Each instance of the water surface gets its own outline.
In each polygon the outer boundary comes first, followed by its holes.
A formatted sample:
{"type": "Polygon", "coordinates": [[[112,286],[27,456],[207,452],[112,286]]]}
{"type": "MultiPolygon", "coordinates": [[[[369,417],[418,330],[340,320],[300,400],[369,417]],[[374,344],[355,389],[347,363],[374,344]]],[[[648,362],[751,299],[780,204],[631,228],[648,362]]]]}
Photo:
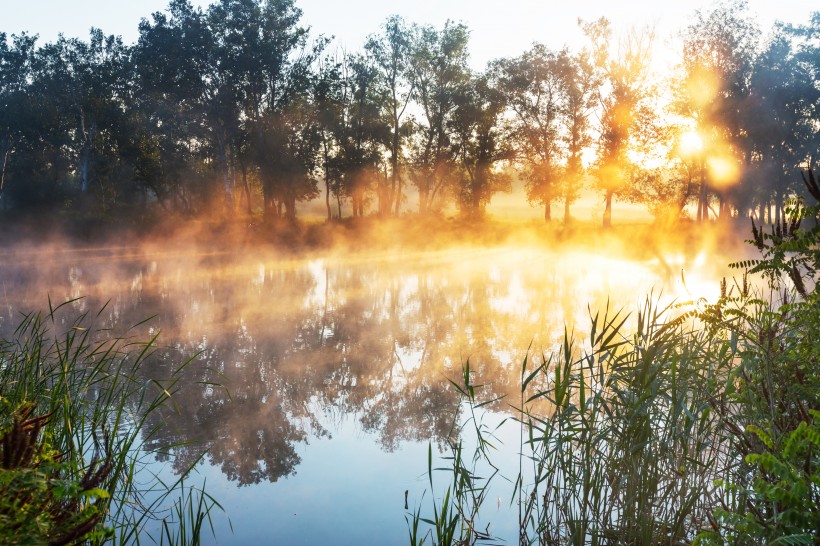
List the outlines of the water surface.
{"type": "MultiPolygon", "coordinates": [[[[406,544],[404,494],[407,490],[411,511],[428,487],[426,474],[428,443],[438,452],[456,432],[464,412],[447,379],[457,377],[466,361],[493,395],[515,395],[520,364],[527,351],[545,355],[557,349],[566,328],[581,340],[588,330],[589,312],[606,307],[634,309],[652,289],[663,301],[717,296],[719,272],[702,252],[660,251],[635,261],[590,251],[557,251],[541,246],[463,247],[427,252],[321,253],[289,258],[264,249],[211,252],[155,247],[121,247],[66,249],[33,246],[5,250],[0,272],[0,333],[9,336],[22,313],[47,308],[49,302],[71,301],[60,316],[69,325],[71,314],[88,313],[97,328],[143,340],[159,333],[158,348],[145,365],[145,376],[162,377],[193,355],[175,399],[179,411],[164,411],[167,422],[151,442],[155,446],[177,444],[172,456],[155,462],[155,471],[169,477],[207,452],[198,470],[207,478],[207,490],[222,503],[232,522],[216,517],[217,544],[406,544]]],[[[494,515],[493,529],[514,544],[516,510],[505,498],[494,515]]],[[[515,430],[504,430],[509,446],[501,458],[506,471],[516,471],[515,430]]],[[[502,418],[508,406],[503,400],[492,407],[491,418],[502,418]]]]}

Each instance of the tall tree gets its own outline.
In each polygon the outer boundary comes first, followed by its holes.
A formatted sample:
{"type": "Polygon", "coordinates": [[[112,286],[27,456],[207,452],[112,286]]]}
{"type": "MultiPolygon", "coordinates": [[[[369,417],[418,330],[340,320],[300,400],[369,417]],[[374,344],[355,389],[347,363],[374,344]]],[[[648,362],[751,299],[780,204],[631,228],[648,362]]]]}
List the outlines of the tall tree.
{"type": "Polygon", "coordinates": [[[397,216],[400,212],[403,193],[400,167],[407,126],[404,120],[406,110],[411,100],[413,89],[409,73],[408,63],[410,54],[411,34],[404,20],[398,16],[390,16],[383,25],[380,34],[369,37],[365,47],[366,52],[372,57],[381,75],[380,81],[384,87],[382,106],[386,112],[390,125],[390,138],[388,143],[391,185],[389,195],[379,209],[380,213],[384,214],[393,210],[397,216]]]}
{"type": "Polygon", "coordinates": [[[566,149],[566,166],[561,184],[561,191],[564,202],[564,222],[570,222],[570,206],[579,196],[584,169],[582,158],[584,151],[592,142],[589,118],[595,105],[595,92],[599,84],[596,73],[587,52],[583,51],[574,55],[563,52],[559,66],[565,91],[565,99],[562,110],[563,124],[565,128],[563,137],[566,149]]]}
{"type": "Polygon", "coordinates": [[[652,31],[633,29],[615,41],[609,21],[603,18],[594,22],[583,24],[583,30],[592,43],[592,51],[596,66],[601,72],[602,85],[598,92],[601,113],[600,136],[598,143],[597,173],[598,185],[604,195],[605,205],[603,216],[603,227],[610,227],[612,220],[612,197],[628,190],[630,175],[630,163],[627,153],[638,126],[636,122],[640,109],[647,108],[650,55],[654,36],[652,31]]]}
{"type": "Polygon", "coordinates": [[[708,219],[709,194],[713,192],[720,198],[719,212],[727,208],[726,196],[727,176],[733,165],[742,162],[748,164],[752,158],[748,132],[744,126],[744,113],[749,107],[750,81],[759,34],[759,30],[748,14],[745,0],[721,4],[709,12],[697,11],[694,22],[684,31],[683,62],[684,75],[680,92],[681,96],[679,112],[691,119],[703,142],[701,178],[697,217],[700,222],[708,219]]]}
{"type": "Polygon", "coordinates": [[[452,122],[457,106],[457,97],[462,94],[469,81],[469,72],[467,67],[469,34],[465,25],[448,22],[439,30],[429,26],[413,28],[409,66],[414,96],[421,110],[421,114],[415,125],[414,135],[410,147],[412,172],[411,178],[419,193],[419,213],[425,214],[438,207],[443,196],[454,187],[455,180],[453,170],[452,122]]]}
{"type": "Polygon", "coordinates": [[[163,206],[173,205],[187,212],[194,212],[209,192],[203,181],[202,164],[213,163],[210,148],[204,144],[210,141],[207,118],[204,112],[208,69],[213,49],[213,39],[203,12],[194,8],[188,0],[171,0],[166,13],[156,11],[150,21],[143,19],[139,25],[140,35],[133,54],[136,88],[130,110],[134,132],[131,154],[137,180],[146,192],[154,194],[163,206]]]}
{"type": "Polygon", "coordinates": [[[129,53],[119,38],[112,36],[105,37],[99,29],[92,29],[88,42],[63,37],[38,49],[32,59],[28,120],[36,132],[36,143],[32,140],[26,176],[31,193],[23,200],[50,201],[62,196],[86,205],[95,197],[97,205],[106,208],[118,200],[123,178],[121,157],[123,102],[127,91],[126,80],[129,53]]]}
{"type": "Polygon", "coordinates": [[[381,105],[382,101],[381,90],[377,84],[378,73],[376,68],[366,56],[348,56],[345,82],[346,91],[338,133],[339,153],[337,157],[342,175],[342,187],[351,201],[354,216],[363,216],[366,195],[375,183],[377,187],[377,196],[380,204],[379,211],[383,213],[389,210],[385,193],[385,177],[381,171],[383,150],[390,140],[389,127],[382,115],[381,105]]]}
{"type": "Polygon", "coordinates": [[[8,207],[9,203],[6,194],[7,185],[12,179],[11,173],[16,153],[26,139],[34,137],[30,131],[37,129],[31,118],[34,108],[31,98],[30,88],[36,41],[36,37],[25,34],[11,37],[11,45],[5,33],[0,33],[0,206],[8,207]]]}
{"type": "Polygon", "coordinates": [[[510,144],[505,125],[501,121],[506,108],[505,95],[489,82],[489,78],[486,74],[473,77],[457,100],[457,105],[453,118],[453,145],[459,179],[457,194],[459,207],[469,217],[481,217],[493,194],[502,191],[509,191],[511,183],[509,176],[497,168],[498,163],[513,160],[513,150],[510,144]]]}
{"type": "Polygon", "coordinates": [[[343,64],[331,56],[319,63],[313,90],[313,101],[317,110],[317,117],[320,145],[320,162],[325,184],[325,202],[328,221],[332,220],[331,194],[335,195],[338,209],[338,216],[341,217],[341,176],[335,156],[338,149],[336,137],[337,130],[342,114],[346,89],[342,75],[342,68],[343,64]]]}
{"type": "Polygon", "coordinates": [[[259,36],[258,47],[255,51],[257,62],[247,85],[245,114],[249,128],[252,156],[258,166],[262,183],[265,215],[267,219],[283,216],[291,222],[296,218],[296,202],[314,197],[318,191],[316,172],[321,134],[319,130],[318,117],[311,95],[315,79],[313,68],[328,41],[322,38],[311,44],[307,43],[307,28],[300,26],[301,10],[296,7],[294,0],[265,0],[259,4],[259,36]]]}
{"type": "Polygon", "coordinates": [[[775,204],[775,220],[782,218],[785,197],[802,191],[802,184],[798,184],[800,170],[809,166],[817,151],[819,129],[816,122],[820,119],[820,89],[816,87],[817,78],[810,64],[802,62],[792,38],[783,26],[776,26],[764,50],[756,58],[750,77],[749,102],[742,119],[742,127],[749,138],[750,159],[744,180],[751,180],[755,185],[747,183],[738,186],[734,196],[734,203],[748,211],[756,200],[762,213],[765,204],[773,199],[775,204]]]}
{"type": "Polygon", "coordinates": [[[565,219],[569,219],[569,205],[577,197],[582,170],[581,154],[590,141],[588,117],[593,103],[593,92],[596,88],[595,75],[586,55],[573,56],[566,50],[556,53],[538,43],[518,58],[495,61],[493,71],[514,115],[514,140],[517,144],[519,160],[524,166],[528,201],[544,206],[544,218],[548,223],[552,218],[552,203],[563,196],[565,205],[565,219]]]}

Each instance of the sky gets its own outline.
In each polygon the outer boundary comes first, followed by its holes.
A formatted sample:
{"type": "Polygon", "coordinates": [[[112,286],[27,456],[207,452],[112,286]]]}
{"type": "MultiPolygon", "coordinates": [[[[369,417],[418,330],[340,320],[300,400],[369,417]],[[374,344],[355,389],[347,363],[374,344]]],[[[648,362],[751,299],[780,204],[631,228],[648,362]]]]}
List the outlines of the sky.
{"type": "MultiPolygon", "coordinates": [[[[566,45],[576,50],[585,42],[577,24],[578,17],[589,21],[605,15],[620,29],[650,25],[655,28],[657,58],[665,64],[674,62],[678,49],[675,36],[691,20],[696,9],[709,9],[713,0],[681,0],[670,2],[662,0],[492,0],[418,0],[398,2],[379,0],[296,0],[303,13],[302,23],[310,26],[314,33],[336,36],[332,46],[352,52],[360,49],[367,35],[376,32],[388,16],[398,14],[410,22],[440,26],[448,19],[465,23],[471,31],[471,65],[478,70],[495,58],[519,55],[536,41],[556,50],[566,45]]],[[[87,37],[89,28],[95,26],[110,34],[121,35],[127,44],[137,40],[139,20],[167,7],[167,0],[0,0],[0,31],[9,34],[27,31],[41,35],[41,43],[54,40],[60,32],[69,37],[87,37]]],[[[777,20],[801,24],[808,23],[813,2],[806,0],[748,0],[750,11],[756,16],[764,32],[777,20]]],[[[207,6],[210,0],[193,0],[194,5],[207,6]]]]}

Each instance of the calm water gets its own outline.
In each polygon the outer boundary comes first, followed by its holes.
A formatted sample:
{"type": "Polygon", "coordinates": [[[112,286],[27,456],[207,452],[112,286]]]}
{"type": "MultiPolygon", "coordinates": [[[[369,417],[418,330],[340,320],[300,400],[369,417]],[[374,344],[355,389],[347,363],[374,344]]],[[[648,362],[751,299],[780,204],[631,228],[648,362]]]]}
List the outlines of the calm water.
{"type": "MultiPolygon", "coordinates": [[[[316,254],[295,259],[260,251],[212,253],[176,249],[123,247],[76,250],[36,247],[4,250],[0,270],[0,334],[9,335],[23,312],[47,308],[49,296],[54,303],[82,297],[68,306],[66,315],[86,312],[96,317],[95,326],[145,339],[160,331],[159,348],[145,366],[147,376],[164,377],[182,361],[198,354],[184,372],[183,387],[176,396],[179,413],[168,411],[155,445],[184,443],[169,460],[157,461],[155,470],[166,477],[208,451],[199,469],[209,492],[223,504],[234,528],[231,532],[226,518],[217,515],[217,544],[406,544],[404,492],[408,491],[411,510],[427,488],[427,445],[442,446],[464,416],[447,378],[456,376],[466,358],[495,395],[516,392],[519,366],[528,346],[537,354],[552,352],[562,338],[565,325],[582,340],[588,330],[589,310],[606,306],[634,308],[652,288],[664,298],[716,297],[720,273],[702,252],[659,252],[636,262],[592,252],[557,252],[541,247],[460,248],[435,252],[360,254],[316,254]]],[[[493,509],[493,529],[514,544],[516,512],[505,500],[493,509]]],[[[499,431],[509,448],[501,457],[505,471],[516,472],[516,431],[507,427],[499,431]]],[[[502,419],[506,405],[501,401],[486,418],[502,419]]]]}

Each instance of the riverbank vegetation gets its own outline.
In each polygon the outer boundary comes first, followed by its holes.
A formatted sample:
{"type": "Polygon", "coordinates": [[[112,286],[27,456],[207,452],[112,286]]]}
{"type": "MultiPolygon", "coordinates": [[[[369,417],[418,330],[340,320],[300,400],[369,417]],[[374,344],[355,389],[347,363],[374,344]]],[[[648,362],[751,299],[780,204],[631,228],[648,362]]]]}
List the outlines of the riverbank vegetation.
{"type": "Polygon", "coordinates": [[[207,529],[211,510],[218,506],[189,475],[192,465],[169,482],[146,471],[148,462],[175,449],[170,445],[148,448],[158,426],[151,415],[171,400],[182,366],[169,377],[151,379],[141,376],[140,366],[153,349],[153,342],[139,343],[127,338],[113,339],[86,326],[89,317],[82,316],[66,324],[59,305],[46,315],[34,314],[24,317],[12,338],[0,341],[0,541],[4,544],[89,544],[120,543],[195,544],[207,529]]]}
{"type": "Polygon", "coordinates": [[[610,225],[616,200],[642,204],[660,220],[748,217],[774,224],[782,219],[785,200],[804,191],[794,181],[798,168],[815,167],[818,143],[818,14],[801,26],[777,25],[764,36],[741,0],[696,13],[683,31],[679,65],[667,75],[652,72],[653,35],[649,29],[618,37],[606,20],[584,22],[587,45],[576,51],[537,45],[515,57],[496,59],[481,71],[469,66],[469,28],[452,21],[437,29],[391,17],[357,51],[337,52],[328,38],[311,38],[295,0],[220,0],[204,9],[176,0],[142,21],[134,45],[94,28],[87,40],[65,37],[43,45],[32,33],[0,34],[0,215],[11,224],[23,217],[57,216],[93,231],[105,221],[139,227],[176,214],[179,222],[237,219],[265,230],[310,214],[330,220],[371,214],[384,218],[416,210],[421,215],[450,210],[472,219],[481,216],[494,196],[514,188],[550,222],[558,205],[567,221],[585,191],[603,202],[598,218],[610,225]]]}
{"type": "MultiPolygon", "coordinates": [[[[820,353],[816,335],[820,320],[817,283],[820,231],[815,221],[820,208],[791,204],[785,223],[768,233],[755,228],[752,242],[761,252],[760,258],[735,263],[742,276],[722,283],[719,301],[711,304],[696,300],[659,309],[650,297],[631,322],[627,313],[605,309],[592,315],[589,337],[578,341],[575,332],[566,332],[563,348],[557,354],[525,359],[521,367],[519,400],[506,400],[520,430],[520,473],[510,478],[513,504],[518,506],[521,544],[817,544],[820,539],[820,353]],[[752,283],[749,275],[757,275],[765,283],[752,283]]],[[[468,365],[456,389],[471,411],[442,468],[452,479],[444,490],[435,487],[432,451],[429,466],[433,503],[417,507],[409,516],[411,544],[471,544],[492,542],[491,511],[485,504],[492,484],[501,480],[494,456],[494,433],[481,423],[479,409],[487,405],[468,365]]],[[[806,186],[820,200],[815,178],[809,173],[806,186]]]]}

